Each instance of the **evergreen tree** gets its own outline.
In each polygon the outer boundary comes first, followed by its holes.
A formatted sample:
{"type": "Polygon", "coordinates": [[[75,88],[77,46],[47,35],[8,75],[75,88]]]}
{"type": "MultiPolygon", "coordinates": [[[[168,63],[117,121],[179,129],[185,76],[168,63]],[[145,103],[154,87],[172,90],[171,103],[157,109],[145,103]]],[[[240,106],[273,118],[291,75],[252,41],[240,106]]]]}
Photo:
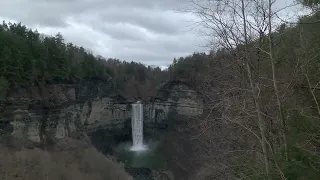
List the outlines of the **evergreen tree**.
{"type": "Polygon", "coordinates": [[[153,69],[148,69],[144,64],[132,62],[130,63],[116,59],[105,59],[101,56],[95,56],[88,50],[70,43],[66,43],[61,33],[58,33],[54,36],[48,36],[39,34],[37,30],[30,29],[20,23],[7,23],[3,21],[0,27],[0,76],[3,82],[9,82],[9,86],[15,84],[43,85],[47,83],[57,83],[69,81],[74,82],[83,79],[89,80],[93,79],[98,80],[112,80],[120,91],[124,91],[127,83],[136,84],[146,84],[151,85],[153,81],[157,82],[157,79],[166,77],[157,75],[163,73],[157,69],[158,73],[153,69]]]}

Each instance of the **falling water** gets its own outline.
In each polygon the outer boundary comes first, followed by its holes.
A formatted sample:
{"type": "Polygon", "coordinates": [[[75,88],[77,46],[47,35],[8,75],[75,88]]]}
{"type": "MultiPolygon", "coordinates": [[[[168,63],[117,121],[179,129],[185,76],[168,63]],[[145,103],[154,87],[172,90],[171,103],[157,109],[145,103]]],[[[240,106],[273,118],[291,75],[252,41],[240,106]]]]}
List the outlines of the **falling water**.
{"type": "Polygon", "coordinates": [[[131,151],[142,151],[146,149],[144,145],[143,144],[143,106],[140,101],[136,102],[137,103],[132,104],[132,133],[133,145],[131,149],[131,151]]]}

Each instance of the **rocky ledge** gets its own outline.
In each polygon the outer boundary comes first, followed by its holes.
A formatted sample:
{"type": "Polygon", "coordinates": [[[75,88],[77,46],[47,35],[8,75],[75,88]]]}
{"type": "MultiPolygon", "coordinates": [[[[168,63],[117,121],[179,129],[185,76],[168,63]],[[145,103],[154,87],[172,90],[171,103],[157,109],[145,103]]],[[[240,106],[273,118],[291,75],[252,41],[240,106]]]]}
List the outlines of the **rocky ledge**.
{"type": "MultiPolygon", "coordinates": [[[[0,101],[0,134],[4,135],[8,134],[21,139],[27,139],[36,142],[42,142],[53,141],[70,136],[71,133],[79,131],[83,132],[93,132],[102,129],[120,133],[129,133],[131,113],[131,102],[127,100],[122,96],[118,94],[111,81],[100,81],[85,81],[75,84],[54,84],[41,87],[37,86],[15,87],[0,101]]],[[[173,112],[187,116],[194,116],[203,113],[203,104],[201,99],[194,90],[184,83],[170,82],[159,89],[158,95],[150,101],[144,102],[144,122],[147,128],[166,128],[168,123],[168,113],[173,112]]]]}
{"type": "Polygon", "coordinates": [[[124,125],[124,120],[130,117],[127,102],[117,94],[111,82],[95,81],[87,81],[76,84],[55,84],[42,87],[31,86],[29,87],[15,87],[9,92],[6,98],[1,101],[2,106],[0,114],[0,132],[3,134],[11,133],[14,137],[27,138],[33,141],[38,142],[45,140],[52,140],[67,137],[71,132],[93,128],[103,125],[110,128],[119,129],[124,125]]]}

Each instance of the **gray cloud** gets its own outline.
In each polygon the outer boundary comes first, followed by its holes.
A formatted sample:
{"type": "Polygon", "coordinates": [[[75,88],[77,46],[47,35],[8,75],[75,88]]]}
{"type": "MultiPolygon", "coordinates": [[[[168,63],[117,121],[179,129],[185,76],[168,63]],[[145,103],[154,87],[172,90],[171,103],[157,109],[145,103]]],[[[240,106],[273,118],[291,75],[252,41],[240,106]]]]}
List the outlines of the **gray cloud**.
{"type": "Polygon", "coordinates": [[[175,13],[171,11],[167,11],[155,10],[151,13],[149,9],[133,8],[110,8],[109,10],[104,12],[100,14],[100,18],[113,23],[122,22],[129,23],[134,25],[143,27],[155,33],[175,34],[179,33],[179,27],[181,24],[178,18],[171,18],[171,17],[176,15],[175,13]]]}
{"type": "Polygon", "coordinates": [[[146,38],[143,32],[137,27],[127,23],[116,23],[114,24],[105,24],[100,27],[102,31],[103,32],[107,34],[114,39],[118,40],[129,41],[140,41],[145,39],[146,38]]]}
{"type": "Polygon", "coordinates": [[[47,34],[54,34],[61,32],[64,36],[66,40],[89,49],[95,53],[107,57],[111,57],[129,61],[136,61],[151,65],[166,65],[170,63],[174,57],[189,55],[193,52],[203,50],[199,45],[204,45],[203,39],[199,38],[194,30],[190,29],[190,21],[196,17],[190,15],[175,13],[175,9],[186,7],[188,0],[0,0],[0,16],[5,20],[12,20],[17,22],[21,22],[29,27],[36,28],[40,32],[47,34]]]}
{"type": "Polygon", "coordinates": [[[165,65],[171,62],[174,57],[187,55],[200,48],[194,44],[199,41],[195,33],[190,31],[186,31],[188,17],[174,12],[173,10],[183,6],[188,2],[185,0],[66,0],[2,0],[0,3],[0,17],[22,23],[30,27],[38,29],[38,31],[47,34],[55,34],[60,31],[64,36],[66,40],[89,49],[98,54],[108,57],[113,57],[129,61],[138,61],[147,64],[165,65]]]}

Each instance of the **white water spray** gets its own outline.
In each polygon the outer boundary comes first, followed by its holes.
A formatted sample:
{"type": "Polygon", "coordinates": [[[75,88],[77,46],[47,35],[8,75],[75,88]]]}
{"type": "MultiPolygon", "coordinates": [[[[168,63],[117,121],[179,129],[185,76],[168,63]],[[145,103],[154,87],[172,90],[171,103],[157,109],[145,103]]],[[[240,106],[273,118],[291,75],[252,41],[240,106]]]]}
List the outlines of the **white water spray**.
{"type": "Polygon", "coordinates": [[[140,101],[136,102],[137,103],[132,104],[132,133],[133,145],[131,149],[129,150],[134,151],[141,151],[146,150],[146,148],[143,144],[143,106],[140,101]]]}

